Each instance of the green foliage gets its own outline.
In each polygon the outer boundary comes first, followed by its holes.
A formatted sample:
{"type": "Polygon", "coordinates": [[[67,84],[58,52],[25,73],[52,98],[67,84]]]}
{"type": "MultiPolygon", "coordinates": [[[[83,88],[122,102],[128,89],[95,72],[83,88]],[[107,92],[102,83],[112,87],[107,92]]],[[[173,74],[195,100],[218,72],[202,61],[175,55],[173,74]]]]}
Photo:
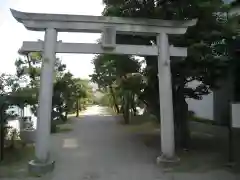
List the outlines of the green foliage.
{"type": "Polygon", "coordinates": [[[140,68],[140,64],[132,57],[127,56],[123,55],[99,55],[94,58],[93,63],[95,67],[95,71],[92,77],[93,82],[97,83],[98,84],[100,88],[112,85],[119,77],[122,77],[129,73],[133,73],[137,72],[140,68]]]}
{"type": "Polygon", "coordinates": [[[62,77],[57,78],[55,83],[54,85],[53,106],[53,111],[52,115],[54,120],[57,116],[58,117],[63,120],[67,120],[67,116],[69,112],[76,111],[78,112],[80,110],[79,103],[85,103],[88,101],[83,101],[89,98],[91,98],[91,89],[87,80],[83,80],[79,78],[74,78],[72,74],[68,72],[69,73],[65,73],[62,77]],[[63,117],[63,113],[65,114],[63,117]]]}
{"type": "Polygon", "coordinates": [[[131,56],[119,55],[99,55],[94,58],[93,63],[95,67],[94,75],[93,73],[92,77],[92,81],[98,84],[99,88],[105,90],[105,94],[102,98],[101,102],[102,104],[111,106],[115,109],[117,113],[120,113],[119,105],[122,110],[127,123],[128,122],[130,109],[135,109],[135,96],[139,95],[143,86],[142,75],[139,73],[141,69],[141,64],[138,60],[131,56]]]}
{"type": "MultiPolygon", "coordinates": [[[[220,15],[226,12],[227,10],[220,0],[216,0],[212,1],[208,0],[202,1],[193,1],[189,0],[181,1],[120,1],[122,0],[114,1],[114,0],[110,1],[106,0],[106,7],[103,14],[109,16],[127,16],[131,17],[154,18],[174,20],[180,20],[198,18],[198,22],[196,26],[192,28],[190,28],[186,35],[180,37],[176,36],[170,37],[170,42],[177,46],[189,46],[189,56],[182,62],[172,60],[173,82],[176,82],[175,86],[177,87],[179,82],[178,77],[180,72],[183,76],[185,84],[195,80],[202,82],[198,87],[193,89],[186,86],[185,97],[196,98],[201,98],[201,95],[209,93],[209,90],[215,86],[216,79],[223,74],[222,71],[226,64],[226,60],[229,60],[225,53],[226,49],[226,44],[224,43],[216,45],[217,42],[221,42],[224,40],[230,40],[235,33],[234,30],[229,28],[229,23],[218,23],[217,19],[220,19],[220,15]],[[218,51],[218,56],[212,53],[213,50],[218,51]],[[215,14],[218,12],[222,12],[219,14],[215,14]]],[[[147,64],[146,73],[148,80],[152,82],[153,85],[157,79],[152,77],[156,75],[157,71],[156,63],[147,61],[156,61],[155,58],[146,57],[147,64]]],[[[134,36],[130,43],[135,42],[143,44],[148,44],[151,42],[155,42],[155,37],[146,38],[142,37],[138,37],[134,36]]],[[[152,95],[156,97],[158,91],[154,91],[153,89],[157,89],[157,84],[152,87],[147,87],[152,93],[147,92],[143,95],[152,95]]],[[[120,36],[121,41],[129,40],[129,37],[120,36]]],[[[152,98],[143,97],[147,100],[152,98]]]]}
{"type": "MultiPolygon", "coordinates": [[[[80,104],[86,104],[91,97],[91,89],[87,80],[83,80],[78,78],[74,78],[72,74],[66,71],[65,73],[66,65],[62,63],[60,59],[57,58],[55,64],[55,75],[53,87],[52,113],[52,119],[57,120],[67,120],[67,116],[69,112],[79,111],[80,107],[75,107],[80,104]]],[[[34,52],[28,55],[25,59],[18,59],[15,63],[18,77],[24,80],[25,84],[24,87],[18,89],[15,94],[21,102],[21,106],[30,105],[32,110],[35,115],[37,115],[38,92],[40,85],[40,80],[42,60],[42,54],[34,52]],[[21,101],[24,100],[24,102],[21,101]]]]}
{"type": "Polygon", "coordinates": [[[12,75],[4,74],[5,73],[1,74],[0,75],[0,94],[7,94],[9,92],[14,91],[19,88],[19,82],[18,78],[12,75]]]}
{"type": "MultiPolygon", "coordinates": [[[[1,142],[0,146],[1,160],[3,160],[4,156],[3,152],[4,152],[5,139],[6,139],[8,134],[9,134],[10,129],[11,128],[7,127],[7,120],[11,117],[16,116],[16,115],[12,113],[7,111],[12,105],[15,105],[16,99],[12,94],[11,96],[11,91],[16,89],[17,87],[16,82],[14,77],[9,75],[3,74],[1,74],[0,77],[0,142],[1,142]]],[[[14,131],[12,135],[15,135],[14,131]]],[[[12,142],[12,146],[14,145],[12,142]]]]}
{"type": "MultiPolygon", "coordinates": [[[[232,5],[226,5],[220,0],[185,0],[181,1],[167,0],[143,0],[139,1],[111,0],[103,0],[105,7],[103,14],[105,16],[115,16],[141,18],[147,18],[173,20],[181,20],[198,19],[196,26],[190,27],[185,35],[172,35],[168,37],[171,45],[183,47],[188,47],[188,58],[171,58],[171,65],[175,119],[176,129],[186,126],[187,112],[187,107],[185,98],[201,99],[203,95],[207,94],[217,87],[216,85],[219,79],[224,78],[228,72],[233,59],[230,47],[233,41],[233,37],[237,35],[239,27],[238,17],[228,17],[228,12],[232,5]],[[194,87],[189,85],[191,82],[200,82],[194,87]]],[[[106,60],[97,60],[101,62],[94,63],[96,71],[95,73],[97,77],[93,76],[93,80],[101,86],[109,87],[117,85],[113,92],[119,91],[114,99],[122,99],[122,102],[129,102],[131,92],[137,91],[137,97],[146,104],[149,112],[155,114],[160,120],[159,101],[157,58],[155,57],[144,57],[146,66],[142,71],[138,70],[133,73],[138,72],[142,77],[143,83],[139,83],[136,79],[132,81],[128,80],[129,84],[124,81],[125,76],[120,76],[116,73],[124,69],[122,66],[112,66],[112,62],[117,61],[117,57],[111,57],[101,56],[106,60]],[[135,81],[138,85],[134,84],[135,81]]],[[[156,37],[145,37],[134,35],[117,35],[117,44],[132,44],[147,45],[156,44],[156,37]]],[[[128,67],[127,61],[123,66],[128,67]]],[[[126,103],[123,107],[130,107],[126,103]]]]}
{"type": "MultiPolygon", "coordinates": [[[[21,58],[17,59],[15,63],[16,69],[16,77],[14,76],[4,74],[0,74],[0,105],[4,103],[4,110],[2,107],[2,111],[4,118],[2,119],[6,119],[5,117],[10,116],[5,112],[10,106],[14,105],[20,107],[22,110],[25,106],[30,105],[33,113],[37,116],[38,94],[40,84],[40,80],[42,61],[42,54],[33,52],[29,54],[26,58],[21,58]]],[[[53,87],[52,112],[52,120],[67,120],[67,115],[71,112],[77,112],[85,107],[86,104],[92,103],[93,92],[88,80],[84,80],[79,78],[74,78],[72,74],[65,71],[66,65],[62,63],[60,59],[57,59],[55,65],[55,75],[53,87]]],[[[53,122],[53,126],[55,126],[53,122]]]]}

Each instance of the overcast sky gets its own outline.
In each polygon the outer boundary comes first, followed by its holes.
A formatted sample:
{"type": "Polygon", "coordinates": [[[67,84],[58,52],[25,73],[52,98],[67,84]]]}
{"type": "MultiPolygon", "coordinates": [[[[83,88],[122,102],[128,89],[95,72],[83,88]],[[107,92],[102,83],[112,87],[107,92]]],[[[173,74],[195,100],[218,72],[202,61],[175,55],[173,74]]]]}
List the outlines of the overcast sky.
{"type": "MultiPolygon", "coordinates": [[[[24,28],[22,24],[18,23],[12,16],[9,9],[12,8],[20,11],[42,13],[56,13],[90,15],[101,15],[103,8],[102,0],[0,0],[0,73],[15,73],[15,68],[14,63],[15,59],[19,57],[17,52],[21,45],[23,41],[35,41],[39,39],[43,40],[44,34],[40,32],[29,31],[24,28]]],[[[59,54],[58,57],[60,57],[67,66],[71,73],[72,73],[77,77],[88,78],[88,75],[92,73],[93,69],[93,64],[92,66],[91,61],[94,55],[90,55],[64,54],[59,54]]],[[[65,42],[77,42],[94,43],[100,36],[99,34],[65,33],[59,33],[58,40],[61,40],[65,42]]]]}

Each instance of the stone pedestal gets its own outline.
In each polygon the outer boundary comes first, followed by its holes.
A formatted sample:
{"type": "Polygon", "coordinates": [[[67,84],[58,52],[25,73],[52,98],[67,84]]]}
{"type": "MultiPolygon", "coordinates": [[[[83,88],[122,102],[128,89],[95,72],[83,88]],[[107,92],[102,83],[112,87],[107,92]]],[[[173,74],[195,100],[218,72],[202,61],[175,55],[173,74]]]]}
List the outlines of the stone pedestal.
{"type": "Polygon", "coordinates": [[[157,165],[158,165],[164,168],[169,168],[179,165],[180,161],[180,158],[176,157],[178,156],[175,156],[171,158],[166,157],[163,153],[161,156],[157,157],[156,161],[157,165]]]}
{"type": "Polygon", "coordinates": [[[55,161],[48,161],[44,163],[40,162],[36,160],[33,160],[29,161],[28,165],[28,169],[30,173],[31,174],[35,176],[40,176],[44,175],[53,171],[55,165],[55,161]]]}

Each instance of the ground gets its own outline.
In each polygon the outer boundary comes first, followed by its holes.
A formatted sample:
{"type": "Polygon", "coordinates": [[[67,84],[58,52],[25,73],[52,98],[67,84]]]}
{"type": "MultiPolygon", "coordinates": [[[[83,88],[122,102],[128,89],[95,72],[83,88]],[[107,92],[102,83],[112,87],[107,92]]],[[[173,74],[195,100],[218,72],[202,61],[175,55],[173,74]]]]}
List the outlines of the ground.
{"type": "MultiPolygon", "coordinates": [[[[52,156],[56,161],[56,166],[54,172],[44,177],[38,178],[37,179],[43,180],[47,179],[56,180],[136,180],[192,180],[203,180],[236,180],[240,177],[232,174],[224,170],[219,169],[201,172],[181,172],[169,170],[155,164],[156,158],[160,153],[160,149],[147,146],[143,143],[138,133],[133,133],[119,123],[121,116],[113,116],[109,114],[106,108],[95,106],[89,108],[81,114],[81,118],[72,118],[73,130],[65,133],[55,134],[52,135],[51,144],[52,156]]],[[[36,178],[25,178],[27,177],[21,179],[31,180],[36,178]]],[[[11,180],[7,179],[1,178],[1,180],[11,180]]]]}
{"type": "Polygon", "coordinates": [[[103,108],[94,106],[88,109],[84,114],[93,114],[79,119],[75,119],[74,123],[75,123],[73,131],[67,134],[61,134],[62,137],[56,134],[54,149],[55,150],[56,168],[54,172],[54,180],[68,179],[75,180],[88,179],[119,180],[125,180],[136,179],[140,180],[153,179],[163,179],[163,172],[155,165],[155,160],[157,153],[153,150],[152,152],[145,146],[140,141],[130,134],[126,133],[117,122],[117,117],[106,115],[106,110],[103,108]]]}

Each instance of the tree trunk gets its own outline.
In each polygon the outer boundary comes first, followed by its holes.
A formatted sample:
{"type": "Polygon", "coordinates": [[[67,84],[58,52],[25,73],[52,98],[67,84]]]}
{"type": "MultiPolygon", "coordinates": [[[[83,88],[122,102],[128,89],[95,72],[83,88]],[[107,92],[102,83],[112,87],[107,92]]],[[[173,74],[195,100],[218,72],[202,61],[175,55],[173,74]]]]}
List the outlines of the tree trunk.
{"type": "Polygon", "coordinates": [[[82,111],[83,110],[81,101],[79,104],[79,111],[82,111]]]}
{"type": "Polygon", "coordinates": [[[115,108],[117,113],[119,114],[120,112],[116,99],[112,86],[109,87],[110,91],[111,95],[112,95],[115,108]]]}
{"type": "Polygon", "coordinates": [[[176,103],[175,122],[176,120],[176,139],[178,142],[176,143],[180,145],[179,146],[185,149],[187,149],[189,148],[190,134],[188,120],[188,115],[187,117],[188,112],[188,108],[185,99],[183,101],[179,102],[176,103]]]}
{"type": "Polygon", "coordinates": [[[182,148],[187,149],[189,148],[190,134],[189,126],[188,121],[188,105],[186,102],[184,95],[184,84],[181,84],[175,92],[174,105],[174,111],[175,129],[175,134],[176,144],[182,148]]]}
{"type": "Polygon", "coordinates": [[[128,105],[130,105],[129,102],[129,93],[128,92],[123,96],[125,96],[124,99],[123,105],[123,109],[124,123],[126,124],[130,124],[129,113],[130,106],[128,105]]]}
{"type": "Polygon", "coordinates": [[[4,114],[3,107],[1,107],[0,110],[0,161],[3,161],[4,155],[4,141],[5,139],[4,128],[5,130],[4,125],[4,121],[3,117],[4,119],[3,112],[4,114]]]}
{"type": "Polygon", "coordinates": [[[133,112],[133,115],[136,116],[137,116],[137,111],[136,107],[134,107],[132,108],[133,112]]]}
{"type": "Polygon", "coordinates": [[[135,101],[135,97],[134,93],[131,93],[131,108],[133,111],[133,115],[136,116],[137,114],[136,104],[135,101]]]}
{"type": "Polygon", "coordinates": [[[79,117],[79,99],[77,99],[76,104],[76,117],[79,117]]]}
{"type": "Polygon", "coordinates": [[[64,120],[65,123],[67,121],[68,113],[68,109],[65,113],[64,120]]]}

